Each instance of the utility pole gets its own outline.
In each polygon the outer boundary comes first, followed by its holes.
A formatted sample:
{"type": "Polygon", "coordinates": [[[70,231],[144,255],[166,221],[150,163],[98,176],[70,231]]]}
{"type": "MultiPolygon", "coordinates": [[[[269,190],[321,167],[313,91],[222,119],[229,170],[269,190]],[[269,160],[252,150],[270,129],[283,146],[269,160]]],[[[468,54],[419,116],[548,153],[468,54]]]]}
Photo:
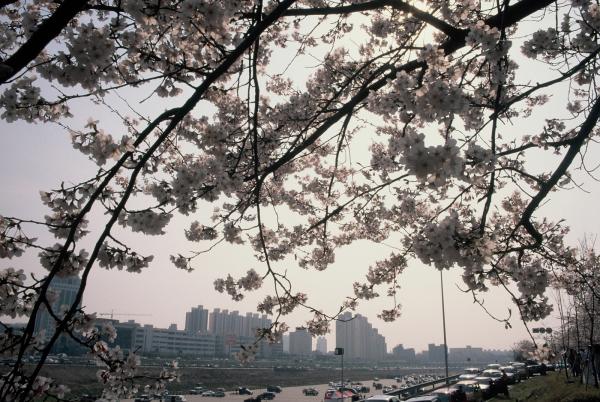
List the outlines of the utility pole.
{"type": "Polygon", "coordinates": [[[449,375],[448,368],[448,353],[447,342],[446,331],[445,312],[444,297],[443,276],[443,272],[444,271],[440,270],[441,291],[442,309],[443,326],[444,348],[445,368],[446,384],[448,387],[449,383],[449,378],[448,380],[449,375]]]}
{"type": "Polygon", "coordinates": [[[344,348],[343,348],[337,347],[339,348],[335,348],[335,350],[334,354],[336,355],[340,355],[341,357],[341,381],[340,390],[342,402],[344,401],[344,365],[343,361],[344,353],[344,348]]]}

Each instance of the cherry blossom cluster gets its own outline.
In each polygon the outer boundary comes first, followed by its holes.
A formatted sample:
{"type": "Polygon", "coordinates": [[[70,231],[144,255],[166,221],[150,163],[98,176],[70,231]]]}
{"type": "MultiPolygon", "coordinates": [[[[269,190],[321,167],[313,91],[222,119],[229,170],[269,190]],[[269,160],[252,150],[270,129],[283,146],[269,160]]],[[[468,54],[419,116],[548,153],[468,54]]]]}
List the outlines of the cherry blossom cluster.
{"type": "Polygon", "coordinates": [[[81,249],[78,251],[63,251],[62,244],[56,242],[52,247],[42,251],[39,253],[40,265],[48,270],[53,270],[58,260],[61,259],[60,269],[55,274],[60,277],[66,277],[76,275],[78,275],[87,263],[89,254],[85,249],[81,249]]]}
{"type": "Polygon", "coordinates": [[[0,315],[7,316],[14,318],[29,315],[33,304],[35,300],[35,294],[28,289],[25,284],[26,276],[22,269],[17,270],[11,267],[0,270],[0,315]]]}
{"type": "Polygon", "coordinates": [[[72,138],[73,147],[89,157],[101,166],[106,164],[107,160],[116,159],[125,152],[130,152],[134,150],[132,140],[127,136],[121,137],[120,143],[116,143],[111,135],[106,133],[98,127],[98,121],[91,120],[85,125],[91,131],[83,133],[72,132],[71,136],[72,138]]]}
{"type": "Polygon", "coordinates": [[[559,54],[560,44],[558,33],[555,28],[547,28],[549,29],[536,31],[532,36],[532,38],[524,43],[521,49],[524,55],[528,57],[534,58],[540,55],[549,58],[555,57],[559,54]]]}
{"type": "MultiPolygon", "coordinates": [[[[32,399],[39,398],[49,398],[61,400],[71,391],[67,386],[58,383],[53,379],[49,377],[38,375],[33,381],[31,389],[28,393],[28,397],[32,399]]],[[[19,400],[20,394],[10,387],[16,384],[18,388],[25,388],[28,378],[24,375],[11,379],[4,377],[0,379],[0,387],[7,388],[8,383],[9,392],[6,396],[6,401],[11,402],[19,400]]]]}
{"type": "Polygon", "coordinates": [[[466,274],[474,272],[481,272],[482,267],[490,262],[494,248],[494,241],[490,238],[482,237],[475,232],[466,228],[460,220],[458,213],[452,212],[438,222],[432,222],[426,225],[423,230],[412,243],[416,256],[424,263],[433,265],[438,269],[448,269],[456,264],[464,268],[466,274]]]}
{"type": "Polygon", "coordinates": [[[34,243],[36,239],[27,237],[22,230],[19,220],[7,218],[0,215],[0,258],[12,258],[21,256],[26,246],[34,243]]]}
{"type": "Polygon", "coordinates": [[[125,269],[126,271],[131,272],[140,273],[142,269],[147,268],[154,258],[152,255],[148,256],[143,256],[129,249],[125,249],[120,247],[114,247],[105,242],[99,250],[97,259],[99,266],[109,269],[114,268],[121,270],[125,269]]]}
{"type": "Polygon", "coordinates": [[[253,268],[247,271],[246,275],[236,280],[229,274],[226,279],[217,279],[214,283],[215,290],[221,293],[225,292],[231,296],[233,300],[238,301],[242,300],[245,296],[239,290],[250,291],[260,288],[262,284],[262,278],[253,268]]]}
{"type": "Polygon", "coordinates": [[[165,233],[164,230],[165,226],[169,223],[172,217],[172,214],[159,211],[157,212],[150,210],[146,210],[142,211],[131,211],[127,213],[120,214],[118,219],[120,225],[129,227],[133,232],[140,232],[149,235],[160,235],[165,233]]]}

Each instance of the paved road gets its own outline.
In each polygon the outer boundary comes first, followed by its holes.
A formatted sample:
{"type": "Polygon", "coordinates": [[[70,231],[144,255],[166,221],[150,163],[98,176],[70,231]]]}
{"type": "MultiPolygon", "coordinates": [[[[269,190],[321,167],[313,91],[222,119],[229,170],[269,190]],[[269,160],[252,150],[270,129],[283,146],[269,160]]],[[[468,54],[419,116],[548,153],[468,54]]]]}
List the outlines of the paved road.
{"type": "MultiPolygon", "coordinates": [[[[277,395],[273,402],[323,402],[324,393],[329,388],[328,384],[318,384],[316,385],[310,385],[290,387],[284,387],[282,392],[277,395]],[[302,393],[302,389],[310,387],[314,388],[319,391],[319,395],[315,396],[306,396],[302,393]]],[[[185,395],[187,402],[242,402],[251,396],[228,393],[224,398],[204,397],[197,395],[185,395]]],[[[362,381],[363,384],[371,388],[371,392],[365,395],[365,398],[377,394],[382,394],[381,390],[375,390],[372,386],[372,380],[368,381],[362,381]]],[[[377,381],[385,386],[397,385],[396,381],[392,379],[382,379],[377,381]]],[[[265,389],[253,389],[253,397],[267,390],[265,389]]],[[[332,378],[331,381],[336,380],[332,378]]]]}

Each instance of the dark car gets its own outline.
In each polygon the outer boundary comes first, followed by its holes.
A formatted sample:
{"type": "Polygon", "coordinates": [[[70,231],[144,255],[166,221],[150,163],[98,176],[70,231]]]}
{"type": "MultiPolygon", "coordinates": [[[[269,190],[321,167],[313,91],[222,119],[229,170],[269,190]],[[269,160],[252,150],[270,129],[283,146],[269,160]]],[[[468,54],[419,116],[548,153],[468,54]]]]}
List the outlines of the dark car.
{"type": "Polygon", "coordinates": [[[543,365],[536,361],[532,360],[528,360],[527,362],[526,360],[526,365],[529,375],[532,376],[536,374],[540,374],[545,375],[546,373],[545,365],[543,365]]]}
{"type": "Polygon", "coordinates": [[[276,393],[268,391],[257,396],[257,399],[264,400],[272,400],[276,397],[276,393]]]}
{"type": "Polygon", "coordinates": [[[278,393],[282,392],[282,388],[279,386],[267,386],[267,392],[278,393]]]}
{"type": "Polygon", "coordinates": [[[225,392],[220,390],[216,390],[215,392],[214,390],[213,397],[225,397],[225,392]]]}
{"type": "Polygon", "coordinates": [[[253,393],[252,391],[245,387],[239,387],[238,390],[238,394],[243,395],[252,395],[253,393]]]}
{"type": "Polygon", "coordinates": [[[302,391],[305,396],[316,396],[318,395],[318,391],[316,389],[312,388],[306,388],[302,391]]]}

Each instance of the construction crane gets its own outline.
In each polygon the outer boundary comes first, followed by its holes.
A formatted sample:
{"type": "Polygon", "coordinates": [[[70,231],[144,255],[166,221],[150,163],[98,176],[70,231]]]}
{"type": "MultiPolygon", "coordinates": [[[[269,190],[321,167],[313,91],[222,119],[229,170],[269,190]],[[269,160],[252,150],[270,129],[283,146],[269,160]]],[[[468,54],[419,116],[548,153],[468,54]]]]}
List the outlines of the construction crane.
{"type": "Polygon", "coordinates": [[[112,309],[110,313],[96,313],[97,315],[102,316],[110,316],[110,319],[114,319],[114,316],[152,316],[152,314],[134,313],[122,313],[116,312],[113,310],[112,309]]]}

